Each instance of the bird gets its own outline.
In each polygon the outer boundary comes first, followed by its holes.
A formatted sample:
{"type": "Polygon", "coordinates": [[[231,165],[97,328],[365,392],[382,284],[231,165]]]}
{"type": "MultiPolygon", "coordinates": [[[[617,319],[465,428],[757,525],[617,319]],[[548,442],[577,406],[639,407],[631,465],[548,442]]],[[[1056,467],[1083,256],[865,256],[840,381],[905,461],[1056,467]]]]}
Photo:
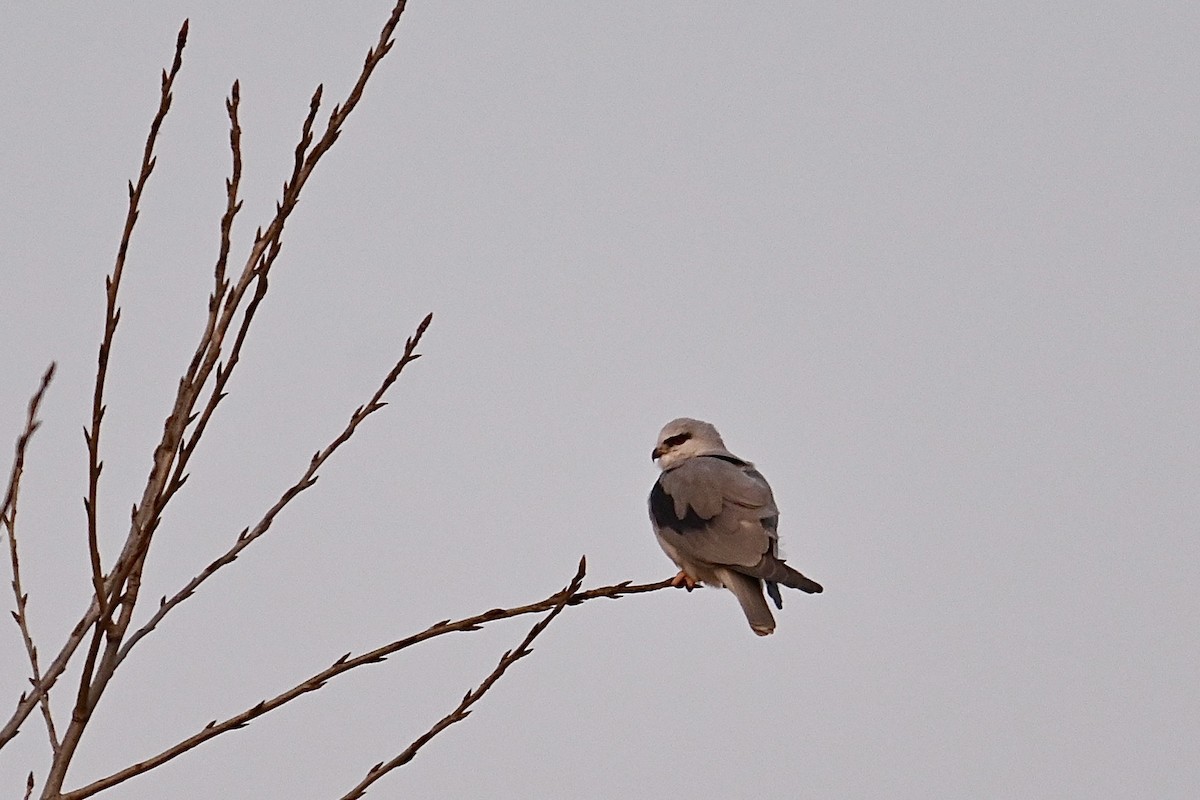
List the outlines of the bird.
{"type": "Polygon", "coordinates": [[[766,636],[775,631],[775,620],[763,594],[764,587],[778,609],[783,609],[779,584],[813,594],[823,592],[823,587],[786,564],[778,555],[778,512],[770,485],[752,463],[730,453],[713,424],[684,416],[667,423],[659,434],[651,456],[662,470],[649,495],[649,514],[659,545],[680,570],[671,583],[691,591],[700,583],[729,589],[736,597],[754,634],[766,636]]]}

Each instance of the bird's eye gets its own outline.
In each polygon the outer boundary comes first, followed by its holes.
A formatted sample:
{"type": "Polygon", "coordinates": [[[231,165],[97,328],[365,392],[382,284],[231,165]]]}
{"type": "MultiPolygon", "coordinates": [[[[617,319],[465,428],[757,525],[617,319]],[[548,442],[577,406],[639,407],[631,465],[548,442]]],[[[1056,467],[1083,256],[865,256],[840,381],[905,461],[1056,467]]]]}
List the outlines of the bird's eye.
{"type": "Polygon", "coordinates": [[[664,444],[673,447],[680,445],[691,438],[691,434],[686,432],[669,437],[664,440],[664,444]]]}

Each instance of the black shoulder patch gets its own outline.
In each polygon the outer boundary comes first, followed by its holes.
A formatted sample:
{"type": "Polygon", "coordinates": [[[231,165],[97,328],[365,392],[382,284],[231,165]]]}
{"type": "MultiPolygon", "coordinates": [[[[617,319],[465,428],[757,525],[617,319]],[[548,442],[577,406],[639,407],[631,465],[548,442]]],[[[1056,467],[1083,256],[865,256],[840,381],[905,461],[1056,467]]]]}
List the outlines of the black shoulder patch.
{"type": "Polygon", "coordinates": [[[668,528],[682,534],[703,528],[707,525],[707,521],[701,518],[690,506],[682,520],[677,516],[674,501],[667,492],[662,488],[661,478],[654,484],[649,497],[649,507],[651,516],[657,528],[668,528]]]}
{"type": "Polygon", "coordinates": [[[709,454],[701,457],[715,458],[741,467],[747,466],[748,462],[731,455],[709,454]]]}

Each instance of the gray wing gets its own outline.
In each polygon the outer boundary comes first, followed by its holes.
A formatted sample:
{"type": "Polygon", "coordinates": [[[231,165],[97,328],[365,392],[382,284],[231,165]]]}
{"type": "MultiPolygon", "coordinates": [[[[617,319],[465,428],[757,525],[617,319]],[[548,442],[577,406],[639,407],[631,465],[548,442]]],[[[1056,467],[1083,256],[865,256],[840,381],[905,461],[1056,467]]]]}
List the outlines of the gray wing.
{"type": "Polygon", "coordinates": [[[733,462],[720,457],[702,456],[688,460],[679,466],[663,473],[651,492],[650,511],[658,535],[680,552],[704,563],[752,568],[758,566],[765,555],[772,551],[778,512],[769,486],[760,474],[745,462],[733,462]]]}

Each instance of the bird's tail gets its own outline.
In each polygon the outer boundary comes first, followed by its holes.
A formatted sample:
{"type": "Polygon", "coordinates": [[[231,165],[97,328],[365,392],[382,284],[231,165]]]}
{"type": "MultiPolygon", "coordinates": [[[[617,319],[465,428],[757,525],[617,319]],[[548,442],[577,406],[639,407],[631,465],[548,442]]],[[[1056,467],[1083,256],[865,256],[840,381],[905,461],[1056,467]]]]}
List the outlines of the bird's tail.
{"type": "Polygon", "coordinates": [[[767,555],[753,568],[745,571],[750,575],[764,580],[770,583],[777,583],[809,593],[823,593],[823,587],[818,583],[808,578],[789,566],[780,559],[767,555]]]}
{"type": "Polygon", "coordinates": [[[762,583],[757,579],[729,569],[721,569],[716,572],[724,585],[736,596],[750,626],[755,634],[763,636],[773,633],[775,628],[775,621],[763,594],[762,583]]]}

